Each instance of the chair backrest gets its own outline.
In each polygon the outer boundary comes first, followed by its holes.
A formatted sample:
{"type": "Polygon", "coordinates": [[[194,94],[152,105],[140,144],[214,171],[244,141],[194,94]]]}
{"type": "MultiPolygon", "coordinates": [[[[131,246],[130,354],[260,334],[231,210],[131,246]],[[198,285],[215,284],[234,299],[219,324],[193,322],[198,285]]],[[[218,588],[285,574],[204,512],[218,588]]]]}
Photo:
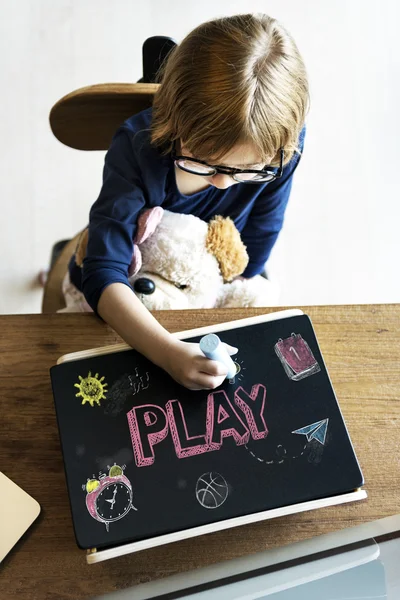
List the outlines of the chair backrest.
{"type": "MultiPolygon", "coordinates": [[[[53,133],[58,140],[69,147],[81,150],[108,150],[112,138],[119,125],[131,116],[151,106],[159,85],[152,83],[138,83],[126,84],[112,83],[94,85],[78,89],[61,98],[52,108],[50,114],[50,125],[53,133]]],[[[42,307],[42,312],[55,312],[65,306],[61,285],[71,257],[75,251],[79,234],[66,244],[50,271],[44,292],[42,307]]]]}
{"type": "Polygon", "coordinates": [[[53,133],[58,140],[66,145],[79,150],[104,150],[108,149],[113,135],[121,123],[134,114],[150,107],[159,85],[152,83],[134,83],[130,84],[116,83],[94,85],[82,88],[70,93],[59,100],[52,108],[50,114],[50,125],[53,133]]]}

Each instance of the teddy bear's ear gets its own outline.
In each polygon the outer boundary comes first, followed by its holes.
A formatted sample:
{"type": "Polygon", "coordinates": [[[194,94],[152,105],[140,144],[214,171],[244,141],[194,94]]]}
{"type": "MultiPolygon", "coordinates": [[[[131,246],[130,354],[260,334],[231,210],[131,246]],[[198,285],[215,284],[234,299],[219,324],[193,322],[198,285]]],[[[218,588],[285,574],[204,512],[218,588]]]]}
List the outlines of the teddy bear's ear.
{"type": "Polygon", "coordinates": [[[217,216],[211,220],[208,226],[208,232],[206,242],[207,250],[215,256],[219,264],[222,276],[225,282],[231,281],[236,277],[242,274],[248,263],[249,259],[246,248],[241,239],[239,232],[230,218],[224,218],[221,216],[217,216]]]}
{"type": "Polygon", "coordinates": [[[81,234],[78,241],[77,247],[75,253],[75,261],[77,266],[82,267],[84,258],[85,258],[86,254],[87,247],[88,241],[88,229],[86,228],[81,234]]]}
{"type": "Polygon", "coordinates": [[[128,276],[130,277],[136,275],[140,270],[142,266],[142,257],[141,252],[139,248],[136,244],[134,244],[131,264],[130,265],[128,269],[128,276]]]}
{"type": "Polygon", "coordinates": [[[142,257],[139,245],[141,244],[153,234],[161,220],[164,212],[163,207],[154,207],[154,208],[143,211],[140,215],[138,219],[136,234],[134,238],[134,244],[131,264],[128,269],[128,274],[130,277],[138,273],[142,265],[142,257]]]}
{"type": "Polygon", "coordinates": [[[134,243],[138,245],[142,243],[149,237],[152,235],[160,222],[162,218],[164,211],[162,207],[154,207],[146,210],[141,213],[138,219],[137,228],[136,234],[134,239],[134,243]]]}

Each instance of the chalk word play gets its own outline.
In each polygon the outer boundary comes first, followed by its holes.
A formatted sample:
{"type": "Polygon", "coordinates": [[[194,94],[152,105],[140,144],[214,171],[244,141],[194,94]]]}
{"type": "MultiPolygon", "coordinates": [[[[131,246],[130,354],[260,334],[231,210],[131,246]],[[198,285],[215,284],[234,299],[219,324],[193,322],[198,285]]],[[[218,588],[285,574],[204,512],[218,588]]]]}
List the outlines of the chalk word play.
{"type": "MultiPolygon", "coordinates": [[[[264,416],[265,411],[266,391],[265,387],[259,383],[252,387],[250,394],[245,391],[243,387],[238,387],[234,393],[234,404],[229,398],[226,392],[222,390],[213,392],[208,395],[206,406],[202,411],[204,415],[203,422],[202,435],[197,431],[195,435],[189,431],[189,419],[185,418],[185,412],[182,403],[176,399],[170,400],[165,404],[165,409],[153,404],[147,404],[134,407],[127,414],[136,466],[141,467],[153,465],[155,458],[154,447],[171,434],[177,457],[180,459],[220,449],[225,438],[232,437],[237,446],[247,444],[251,435],[254,440],[265,438],[268,434],[268,430],[264,416]]],[[[196,414],[196,426],[198,426],[198,418],[196,414]]]]}

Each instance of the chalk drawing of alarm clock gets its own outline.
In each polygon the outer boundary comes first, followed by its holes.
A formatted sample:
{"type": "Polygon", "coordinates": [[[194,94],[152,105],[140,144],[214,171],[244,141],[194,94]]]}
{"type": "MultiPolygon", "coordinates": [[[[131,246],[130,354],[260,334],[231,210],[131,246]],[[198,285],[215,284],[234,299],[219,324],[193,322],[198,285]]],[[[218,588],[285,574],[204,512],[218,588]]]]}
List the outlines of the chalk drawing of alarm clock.
{"type": "Polygon", "coordinates": [[[82,487],[87,491],[86,504],[89,514],[98,521],[104,523],[108,533],[109,530],[109,524],[123,518],[132,510],[138,511],[133,504],[133,494],[131,484],[129,480],[124,474],[124,468],[114,464],[109,470],[109,475],[103,474],[99,475],[98,479],[88,479],[86,485],[82,487]]]}

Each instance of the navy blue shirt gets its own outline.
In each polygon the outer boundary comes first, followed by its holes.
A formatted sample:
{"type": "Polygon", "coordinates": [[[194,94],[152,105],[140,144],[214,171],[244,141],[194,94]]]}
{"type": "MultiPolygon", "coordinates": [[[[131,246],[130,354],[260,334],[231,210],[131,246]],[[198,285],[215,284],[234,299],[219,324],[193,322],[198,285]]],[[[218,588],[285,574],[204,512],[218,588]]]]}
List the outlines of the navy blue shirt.
{"type": "MultiPolygon", "coordinates": [[[[176,182],[174,164],[170,155],[162,155],[158,149],[150,144],[150,130],[152,110],[148,109],[130,118],[117,130],[105,158],[102,186],[99,197],[90,210],[88,247],[82,270],[72,260],[70,264],[71,280],[84,294],[89,305],[96,311],[99,299],[104,289],[113,282],[120,282],[128,285],[128,268],[131,262],[138,214],[144,209],[159,206],[172,212],[195,215],[208,222],[216,215],[231,217],[240,233],[249,255],[249,263],[243,274],[244,277],[252,277],[262,271],[282,227],[285,209],[288,201],[292,184],[292,176],[301,156],[297,153],[285,167],[281,178],[265,184],[251,184],[239,183],[224,190],[212,186],[188,196],[179,192],[176,182]]],[[[302,151],[305,131],[303,128],[298,145],[302,151]]]]}

